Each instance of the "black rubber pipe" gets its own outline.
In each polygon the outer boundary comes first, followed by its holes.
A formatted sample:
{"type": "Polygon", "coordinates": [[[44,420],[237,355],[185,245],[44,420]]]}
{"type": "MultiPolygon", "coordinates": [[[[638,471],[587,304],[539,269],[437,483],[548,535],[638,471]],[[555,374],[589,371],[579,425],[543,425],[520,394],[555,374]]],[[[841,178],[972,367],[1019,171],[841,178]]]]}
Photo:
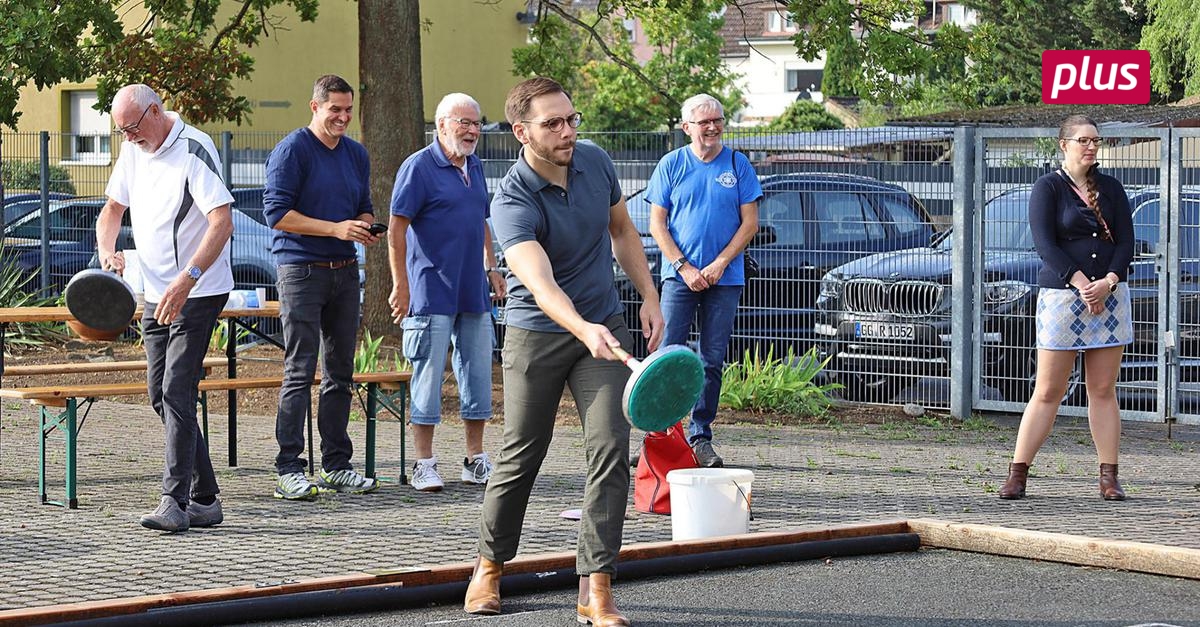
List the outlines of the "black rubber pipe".
{"type": "MultiPolygon", "coordinates": [[[[170,625],[174,627],[212,625],[394,610],[448,604],[460,603],[465,595],[466,582],[421,586],[377,585],[316,591],[160,608],[141,613],[62,623],[76,627],[145,626],[170,625]]],[[[672,575],[691,574],[707,570],[836,557],[918,550],[920,538],[914,533],[880,535],[718,551],[623,562],[618,565],[620,581],[672,575]]],[[[501,584],[505,597],[562,588],[576,589],[579,579],[572,568],[554,571],[505,575],[501,584]]]]}

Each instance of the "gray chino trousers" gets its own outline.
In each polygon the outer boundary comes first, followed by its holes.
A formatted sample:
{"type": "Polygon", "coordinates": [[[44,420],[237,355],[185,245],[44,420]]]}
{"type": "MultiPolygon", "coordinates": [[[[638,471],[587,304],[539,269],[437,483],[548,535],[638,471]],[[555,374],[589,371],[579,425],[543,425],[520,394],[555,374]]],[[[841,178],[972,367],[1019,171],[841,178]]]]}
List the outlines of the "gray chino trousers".
{"type": "MultiPolygon", "coordinates": [[[[480,531],[480,555],[492,561],[504,563],[516,556],[529,496],[552,439],[556,414],[565,384],[569,386],[578,408],[584,433],[587,474],[577,552],[577,573],[583,577],[594,572],[613,574],[620,549],[630,481],[629,454],[630,425],[622,413],[623,390],[631,371],[620,362],[594,359],[585,345],[569,333],[548,333],[508,327],[503,347],[504,430],[503,443],[484,495],[480,531]]],[[[628,351],[632,340],[621,316],[614,316],[604,323],[628,351]]]]}

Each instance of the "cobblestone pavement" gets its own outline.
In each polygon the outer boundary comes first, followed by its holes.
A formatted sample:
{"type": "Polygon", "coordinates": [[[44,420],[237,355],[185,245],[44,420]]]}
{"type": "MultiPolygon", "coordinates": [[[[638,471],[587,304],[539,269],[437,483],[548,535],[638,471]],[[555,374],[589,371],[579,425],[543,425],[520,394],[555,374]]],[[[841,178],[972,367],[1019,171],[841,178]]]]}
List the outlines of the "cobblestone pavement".
{"type": "MultiPolygon", "coordinates": [[[[173,535],[141,529],[137,518],[157,505],[163,428],[147,406],[98,402],[81,433],[79,510],[37,504],[37,429],[34,409],[5,401],[0,456],[0,584],[6,591],[0,609],[295,580],[384,569],[463,562],[475,557],[481,488],[457,483],[462,443],[461,424],[450,420],[440,428],[436,445],[447,487],[441,494],[426,494],[392,483],[367,496],[335,495],[310,504],[273,499],[274,417],[243,416],[239,422],[241,467],[227,468],[224,416],[212,416],[212,443],[227,519],[218,527],[173,535]]],[[[717,444],[728,465],[754,470],[752,532],[920,517],[1200,548],[1200,427],[1177,427],[1169,441],[1165,425],[1126,424],[1120,469],[1130,500],[1111,504],[1098,498],[1096,460],[1085,422],[1063,418],[1038,458],[1026,501],[1006,502],[996,498],[1015,436],[1015,419],[1005,417],[949,426],[950,420],[925,419],[923,424],[841,425],[802,428],[761,425],[717,426],[717,444]]],[[[525,523],[521,554],[574,550],[577,524],[559,516],[563,510],[578,507],[584,484],[582,443],[578,426],[558,426],[552,452],[539,478],[525,523]]],[[[625,543],[670,540],[670,517],[636,513],[630,506],[625,543]]],[[[384,476],[397,476],[399,424],[387,421],[380,426],[379,458],[384,476]]],[[[62,468],[61,442],[51,441],[52,474],[62,468]]],[[[496,451],[501,428],[493,424],[485,435],[488,451],[496,451]]],[[[350,423],[356,445],[362,442],[363,422],[350,423]]],[[[51,497],[61,496],[61,480],[52,484],[51,497]]]]}

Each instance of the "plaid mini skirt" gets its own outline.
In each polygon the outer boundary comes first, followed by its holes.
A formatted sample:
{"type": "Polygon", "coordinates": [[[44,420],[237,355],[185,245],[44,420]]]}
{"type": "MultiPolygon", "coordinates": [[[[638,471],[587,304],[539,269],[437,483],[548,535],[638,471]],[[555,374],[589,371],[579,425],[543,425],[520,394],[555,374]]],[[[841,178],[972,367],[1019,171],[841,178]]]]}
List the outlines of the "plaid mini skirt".
{"type": "Polygon", "coordinates": [[[1080,350],[1132,344],[1133,334],[1130,294],[1126,283],[1122,282],[1104,301],[1104,311],[1099,314],[1091,314],[1075,289],[1040,288],[1038,292],[1036,318],[1037,348],[1052,350],[1080,350]]]}

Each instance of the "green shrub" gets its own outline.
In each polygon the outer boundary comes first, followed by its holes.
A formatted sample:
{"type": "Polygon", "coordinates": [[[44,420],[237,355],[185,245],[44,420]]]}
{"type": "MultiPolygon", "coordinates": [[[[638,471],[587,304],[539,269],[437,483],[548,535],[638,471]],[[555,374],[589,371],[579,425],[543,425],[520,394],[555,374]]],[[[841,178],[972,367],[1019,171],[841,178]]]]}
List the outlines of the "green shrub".
{"type": "Polygon", "coordinates": [[[829,392],[840,387],[840,383],[819,385],[813,381],[828,362],[819,360],[816,348],[812,348],[797,360],[790,349],[785,360],[775,359],[772,346],[764,358],[760,357],[757,345],[753,354],[747,349],[742,361],[728,364],[723,371],[720,403],[732,409],[781,412],[795,415],[817,417],[824,416],[831,404],[829,392]]]}
{"type": "MultiPolygon", "coordinates": [[[[0,174],[6,194],[11,190],[40,190],[40,164],[35,161],[6,160],[0,163],[0,174]]],[[[48,191],[70,194],[74,195],[77,191],[70,179],[70,173],[63,167],[52,165],[49,168],[49,182],[48,191]]]]}
{"type": "Polygon", "coordinates": [[[766,126],[766,130],[782,132],[801,131],[831,130],[844,128],[844,124],[836,117],[826,111],[823,106],[808,100],[797,100],[787,107],[783,113],[766,126]]]}

